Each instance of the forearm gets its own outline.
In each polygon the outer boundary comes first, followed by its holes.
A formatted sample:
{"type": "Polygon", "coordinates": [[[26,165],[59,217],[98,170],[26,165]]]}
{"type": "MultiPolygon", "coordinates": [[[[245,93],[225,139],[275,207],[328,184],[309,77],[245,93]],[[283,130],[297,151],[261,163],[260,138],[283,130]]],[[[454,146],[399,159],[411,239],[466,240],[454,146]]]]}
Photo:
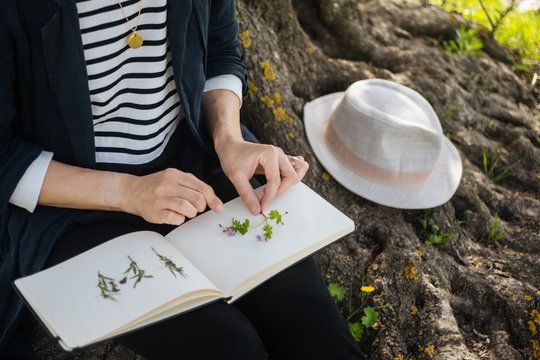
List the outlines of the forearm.
{"type": "Polygon", "coordinates": [[[129,192],[130,181],[133,181],[134,176],[126,174],[95,170],[77,167],[64,164],[53,160],[50,164],[46,173],[37,204],[60,207],[79,209],[112,210],[132,212],[127,206],[126,193],[129,192]]]}
{"type": "Polygon", "coordinates": [[[230,90],[220,89],[204,92],[202,106],[203,114],[207,128],[214,142],[215,149],[218,154],[222,153],[231,142],[242,141],[240,122],[240,100],[236,94],[230,90]]]}

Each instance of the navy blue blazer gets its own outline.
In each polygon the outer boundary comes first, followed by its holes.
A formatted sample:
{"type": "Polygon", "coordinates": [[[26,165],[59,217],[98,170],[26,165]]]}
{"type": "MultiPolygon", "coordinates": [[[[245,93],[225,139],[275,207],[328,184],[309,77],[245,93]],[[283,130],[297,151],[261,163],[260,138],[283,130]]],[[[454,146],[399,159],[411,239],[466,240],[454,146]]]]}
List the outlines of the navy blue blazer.
{"type": "MultiPolygon", "coordinates": [[[[0,0],[0,45],[4,49],[0,53],[0,284],[0,355],[8,332],[23,304],[11,289],[11,280],[35,272],[41,269],[55,241],[79,215],[80,211],[40,206],[32,214],[7,202],[27,168],[43,149],[54,153],[54,159],[69,164],[95,169],[95,148],[91,108],[83,49],[75,0],[0,0]]],[[[194,145],[193,162],[201,161],[204,151],[213,152],[212,144],[201,118],[201,102],[205,80],[218,75],[233,74],[242,79],[246,90],[247,75],[238,48],[239,44],[234,0],[169,0],[168,5],[168,35],[172,55],[176,86],[189,126],[198,145],[194,145]]]]}

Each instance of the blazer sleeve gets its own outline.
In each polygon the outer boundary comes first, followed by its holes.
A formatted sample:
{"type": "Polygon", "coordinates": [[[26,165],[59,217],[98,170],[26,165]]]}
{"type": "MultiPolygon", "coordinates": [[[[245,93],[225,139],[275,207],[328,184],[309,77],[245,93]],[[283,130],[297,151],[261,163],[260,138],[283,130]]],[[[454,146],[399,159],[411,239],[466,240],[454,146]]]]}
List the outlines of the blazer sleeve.
{"type": "Polygon", "coordinates": [[[11,196],[18,183],[31,163],[41,154],[41,148],[25,141],[22,136],[18,134],[20,114],[17,109],[17,95],[20,88],[17,84],[17,68],[15,64],[17,58],[16,47],[16,38],[23,36],[22,31],[17,24],[17,13],[12,6],[8,5],[0,16],[0,43],[5,48],[0,53],[0,215],[5,213],[11,196]]]}
{"type": "Polygon", "coordinates": [[[238,23],[236,17],[236,8],[234,0],[213,0],[211,4],[209,19],[207,53],[207,68],[206,77],[209,79],[220,75],[231,74],[236,75],[242,82],[243,96],[247,96],[247,72],[243,62],[243,57],[239,50],[241,43],[238,37],[238,23]]]}

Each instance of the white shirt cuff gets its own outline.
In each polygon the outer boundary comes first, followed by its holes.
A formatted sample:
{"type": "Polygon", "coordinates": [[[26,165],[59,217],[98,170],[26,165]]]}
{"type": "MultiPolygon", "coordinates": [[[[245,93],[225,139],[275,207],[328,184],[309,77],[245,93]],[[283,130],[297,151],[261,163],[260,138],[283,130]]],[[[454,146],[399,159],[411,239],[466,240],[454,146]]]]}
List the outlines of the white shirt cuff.
{"type": "Polygon", "coordinates": [[[32,213],[35,209],[47,170],[54,153],[42,151],[40,155],[31,163],[17,185],[9,201],[12,204],[23,208],[32,213]]]}
{"type": "Polygon", "coordinates": [[[204,91],[205,92],[212,90],[221,89],[225,89],[233,91],[237,95],[240,100],[240,104],[242,104],[243,94],[242,89],[242,80],[235,75],[231,74],[224,74],[226,75],[221,75],[213,77],[207,80],[206,79],[204,91]]]}

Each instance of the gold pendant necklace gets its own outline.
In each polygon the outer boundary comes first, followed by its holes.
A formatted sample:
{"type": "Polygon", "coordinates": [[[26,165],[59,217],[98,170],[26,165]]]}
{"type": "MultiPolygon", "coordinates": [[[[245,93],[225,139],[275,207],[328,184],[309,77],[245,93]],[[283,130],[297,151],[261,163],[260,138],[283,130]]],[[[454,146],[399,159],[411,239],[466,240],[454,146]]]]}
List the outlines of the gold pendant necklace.
{"type": "Polygon", "coordinates": [[[117,0],[119,6],[126,20],[132,31],[132,32],[127,39],[127,43],[129,47],[134,49],[138,48],[143,45],[143,40],[142,36],[138,33],[136,31],[138,27],[140,17],[142,8],[142,4],[143,0],[140,0],[140,4],[138,13],[137,18],[137,22],[135,27],[132,27],[129,18],[128,18],[122,5],[119,0],[117,0]]]}

